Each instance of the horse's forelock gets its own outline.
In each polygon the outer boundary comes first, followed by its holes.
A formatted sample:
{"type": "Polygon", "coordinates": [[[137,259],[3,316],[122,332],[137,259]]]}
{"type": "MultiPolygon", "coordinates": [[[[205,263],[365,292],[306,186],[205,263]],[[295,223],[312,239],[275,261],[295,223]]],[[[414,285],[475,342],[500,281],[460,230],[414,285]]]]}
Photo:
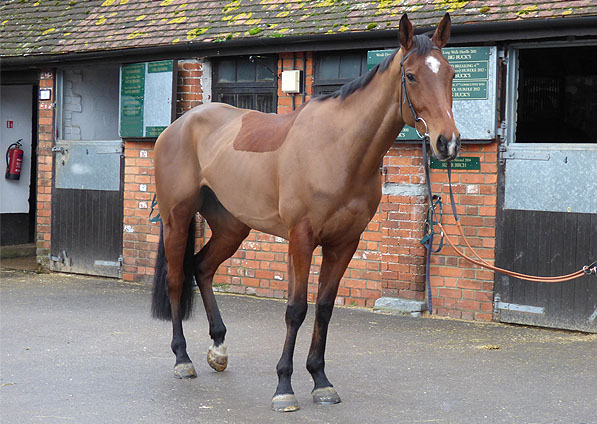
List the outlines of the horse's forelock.
{"type": "Polygon", "coordinates": [[[424,34],[416,35],[413,39],[414,47],[418,55],[425,56],[430,52],[434,45],[432,41],[428,36],[424,34]]]}

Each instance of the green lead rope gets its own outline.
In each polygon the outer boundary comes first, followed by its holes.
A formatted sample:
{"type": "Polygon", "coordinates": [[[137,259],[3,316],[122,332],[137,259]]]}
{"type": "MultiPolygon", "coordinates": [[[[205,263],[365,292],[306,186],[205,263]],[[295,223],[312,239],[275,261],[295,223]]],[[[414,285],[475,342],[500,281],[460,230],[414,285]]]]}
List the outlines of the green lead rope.
{"type": "MultiPolygon", "coordinates": [[[[441,222],[442,217],[443,213],[443,206],[441,197],[433,194],[431,203],[427,210],[425,221],[424,233],[424,237],[420,241],[421,244],[425,245],[429,244],[429,241],[432,240],[435,235],[438,234],[435,230],[434,226],[441,222]],[[437,206],[439,209],[439,214],[435,211],[437,206]]],[[[444,235],[440,232],[440,239],[439,246],[435,249],[433,249],[433,245],[429,246],[432,248],[433,253],[438,253],[442,249],[444,241],[444,235]]]]}
{"type": "Polygon", "coordinates": [[[152,217],[155,211],[155,207],[156,207],[158,203],[156,194],[155,193],[152,200],[151,209],[149,215],[149,221],[154,223],[157,222],[161,222],[161,216],[159,212],[158,211],[157,215],[152,217]]]}

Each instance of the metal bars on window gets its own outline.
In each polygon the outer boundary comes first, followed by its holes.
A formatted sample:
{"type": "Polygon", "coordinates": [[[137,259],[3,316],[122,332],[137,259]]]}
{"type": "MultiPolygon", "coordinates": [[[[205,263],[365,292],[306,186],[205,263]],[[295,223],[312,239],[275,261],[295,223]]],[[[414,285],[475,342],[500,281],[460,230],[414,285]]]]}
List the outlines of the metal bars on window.
{"type": "Polygon", "coordinates": [[[271,72],[277,69],[277,58],[269,56],[265,57],[260,56],[249,59],[249,57],[239,57],[222,59],[214,62],[213,73],[213,83],[212,88],[214,101],[225,103],[242,108],[257,110],[268,113],[275,113],[277,108],[277,76],[271,72]]]}

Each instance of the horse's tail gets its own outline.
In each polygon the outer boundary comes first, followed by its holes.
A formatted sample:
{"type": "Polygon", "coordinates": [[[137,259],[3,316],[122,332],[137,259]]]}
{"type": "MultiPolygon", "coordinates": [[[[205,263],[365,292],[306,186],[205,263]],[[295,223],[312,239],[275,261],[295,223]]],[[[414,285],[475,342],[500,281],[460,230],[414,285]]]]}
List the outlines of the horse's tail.
{"type": "MultiPolygon", "coordinates": [[[[168,294],[166,277],[167,275],[167,262],[165,252],[163,233],[163,224],[160,224],[160,236],[158,250],[158,254],[156,259],[152,299],[152,316],[157,319],[168,320],[172,320],[171,308],[168,294]]],[[[184,276],[182,292],[180,302],[181,317],[183,320],[188,319],[191,315],[193,310],[194,292],[194,258],[195,236],[195,218],[194,216],[189,225],[187,243],[183,265],[184,276]]]]}

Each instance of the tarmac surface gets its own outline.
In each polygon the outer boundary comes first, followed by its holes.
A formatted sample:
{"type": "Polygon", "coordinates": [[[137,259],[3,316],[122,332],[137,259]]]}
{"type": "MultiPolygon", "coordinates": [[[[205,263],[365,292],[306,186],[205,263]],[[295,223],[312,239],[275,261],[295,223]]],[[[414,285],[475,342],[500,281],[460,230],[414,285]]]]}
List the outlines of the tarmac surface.
{"type": "Polygon", "coordinates": [[[285,302],[222,294],[216,296],[228,331],[227,342],[230,359],[228,369],[220,374],[210,369],[205,359],[210,342],[202,304],[198,300],[195,315],[185,326],[189,353],[194,361],[199,378],[184,381],[173,378],[174,357],[170,350],[171,324],[150,319],[150,286],[108,279],[60,274],[40,274],[3,269],[0,273],[0,419],[1,424],[52,423],[408,423],[597,423],[597,335],[518,326],[380,314],[364,309],[336,307],[330,326],[326,357],[326,373],[342,397],[342,404],[326,406],[316,405],[311,400],[312,381],[304,366],[309,346],[314,314],[313,304],[299,335],[295,354],[293,386],[302,410],[284,414],[270,411],[270,403],[277,381],[275,367],[282,349],[285,332],[284,318],[285,302]]]}

